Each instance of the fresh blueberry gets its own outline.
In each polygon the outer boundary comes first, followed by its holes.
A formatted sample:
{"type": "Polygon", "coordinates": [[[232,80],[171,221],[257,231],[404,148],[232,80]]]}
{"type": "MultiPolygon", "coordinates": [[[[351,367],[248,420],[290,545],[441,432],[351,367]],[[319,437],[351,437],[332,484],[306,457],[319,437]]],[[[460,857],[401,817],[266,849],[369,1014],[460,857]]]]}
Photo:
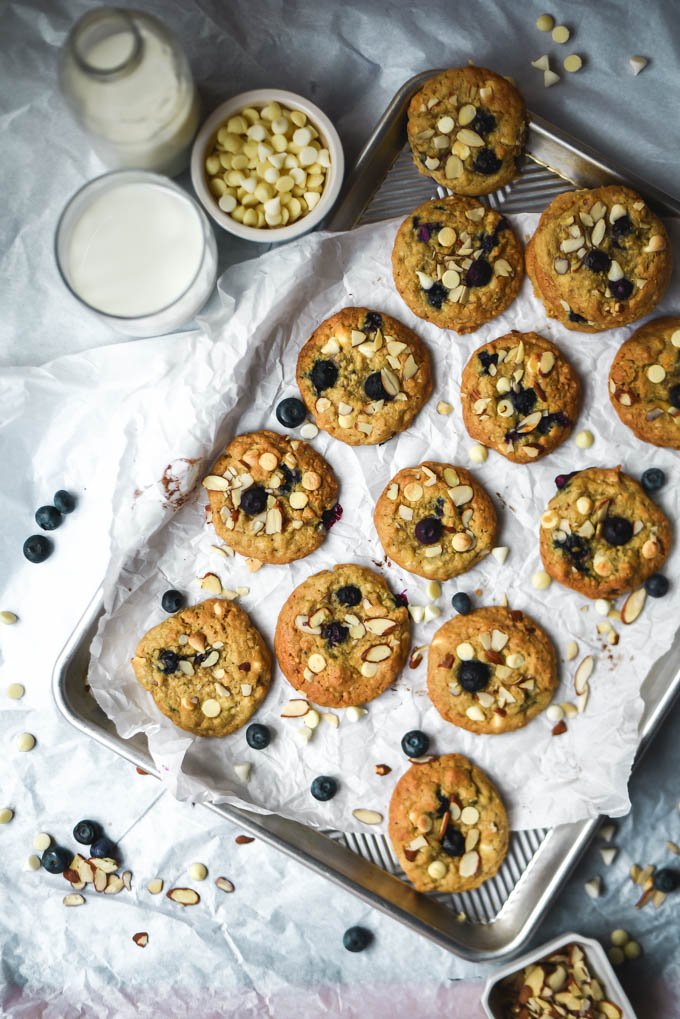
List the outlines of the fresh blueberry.
{"type": "Polygon", "coordinates": [[[465,592],[458,592],[452,596],[452,606],[460,615],[467,615],[472,611],[473,607],[470,597],[465,592]]]}
{"type": "Polygon", "coordinates": [[[164,592],[161,601],[161,606],[164,611],[170,614],[178,612],[185,605],[185,597],[179,590],[171,589],[164,592]]]}
{"type": "Polygon", "coordinates": [[[368,398],[372,400],[380,400],[389,401],[394,398],[385,390],[380,371],[371,374],[364,380],[364,390],[368,398]]]}
{"type": "Polygon", "coordinates": [[[606,542],[613,546],[621,546],[627,544],[633,536],[633,527],[628,519],[618,516],[609,516],[604,521],[602,527],[602,534],[606,542]]]}
{"type": "Polygon", "coordinates": [[[343,945],[346,950],[355,953],[365,950],[373,941],[373,934],[366,929],[359,926],[355,926],[346,930],[343,935],[343,945]]]}
{"type": "Polygon", "coordinates": [[[313,781],[310,788],[311,794],[316,800],[324,802],[333,798],[337,792],[338,786],[337,780],[329,776],[318,776],[313,781]]]}
{"type": "Polygon", "coordinates": [[[176,672],[178,668],[180,659],[178,654],[170,650],[165,649],[160,652],[158,658],[159,665],[157,667],[163,674],[172,674],[176,672]]]}
{"type": "Polygon", "coordinates": [[[489,176],[498,172],[502,166],[502,162],[493,150],[488,148],[482,148],[479,151],[473,163],[473,169],[480,174],[489,176]]]}
{"type": "Polygon", "coordinates": [[[73,830],[73,836],[75,840],[81,844],[89,846],[98,840],[102,835],[102,828],[97,822],[90,820],[82,820],[77,823],[73,830]]]}
{"type": "Polygon", "coordinates": [[[567,556],[573,566],[578,572],[587,573],[587,562],[590,556],[590,548],[586,540],[582,537],[572,533],[563,535],[565,536],[559,540],[555,539],[552,544],[567,556]]]}
{"type": "Polygon", "coordinates": [[[406,756],[414,758],[419,758],[426,754],[429,748],[430,740],[428,736],[423,732],[419,730],[411,730],[404,735],[401,741],[401,748],[406,756]]]}
{"type": "Polygon", "coordinates": [[[583,260],[585,267],[596,273],[601,273],[608,272],[611,264],[611,260],[607,253],[597,248],[592,248],[586,254],[583,260]]]}
{"type": "Polygon", "coordinates": [[[478,109],[475,117],[470,126],[471,129],[481,136],[484,137],[493,131],[496,126],[497,121],[494,115],[488,111],[483,109],[478,109]]]}
{"type": "Polygon", "coordinates": [[[441,307],[448,297],[448,290],[441,282],[436,281],[429,289],[425,291],[428,301],[432,307],[441,311],[441,307]]]}
{"type": "Polygon", "coordinates": [[[253,723],[248,726],[246,730],[246,740],[249,747],[256,750],[263,750],[269,745],[271,738],[271,733],[269,728],[265,725],[257,723],[253,723]]]}
{"type": "Polygon", "coordinates": [[[488,685],[491,675],[491,671],[489,665],[478,660],[473,659],[461,662],[458,669],[457,678],[460,685],[463,689],[470,693],[474,693],[482,690],[488,685]]]}
{"type": "Polygon", "coordinates": [[[46,560],[51,554],[53,550],[53,544],[49,539],[41,535],[33,535],[24,542],[23,549],[23,553],[27,560],[33,563],[40,563],[46,560]]]}
{"type": "Polygon", "coordinates": [[[337,502],[333,507],[322,511],[322,526],[328,531],[342,518],[343,512],[342,506],[337,502]]]}
{"type": "Polygon", "coordinates": [[[644,587],[646,591],[650,596],[655,598],[664,597],[667,593],[669,589],[669,581],[663,574],[656,573],[648,577],[644,583],[644,587]]]}
{"type": "Polygon", "coordinates": [[[418,239],[424,243],[428,242],[433,234],[441,229],[441,223],[433,222],[421,224],[418,227],[418,239]]]}
{"type": "Polygon", "coordinates": [[[36,511],[35,516],[36,523],[44,530],[49,531],[54,530],[60,526],[62,522],[62,514],[53,506],[42,506],[36,511]]]}
{"type": "Polygon", "coordinates": [[[346,585],[335,591],[335,596],[339,603],[346,607],[353,607],[357,605],[361,602],[361,592],[359,588],[354,585],[346,585]]]}
{"type": "Polygon", "coordinates": [[[511,391],[508,395],[513,406],[516,412],[524,416],[528,415],[533,410],[537,400],[537,396],[535,391],[532,387],[524,389],[520,387],[518,392],[511,391]]]}
{"type": "Polygon", "coordinates": [[[497,366],[498,362],[498,353],[491,353],[482,349],[477,355],[482,367],[482,374],[488,375],[490,366],[497,366]]]}
{"type": "Polygon", "coordinates": [[[310,379],[318,394],[334,386],[337,380],[339,372],[337,365],[332,360],[319,360],[314,363],[310,375],[310,379]]]}
{"type": "Polygon", "coordinates": [[[256,516],[265,510],[267,502],[267,493],[265,489],[262,485],[252,485],[243,492],[240,502],[240,507],[248,516],[252,517],[256,516]]]}
{"type": "Polygon", "coordinates": [[[570,309],[569,312],[568,317],[571,322],[578,323],[586,323],[587,319],[583,316],[577,313],[570,309]]]}
{"type": "Polygon", "coordinates": [[[669,868],[662,868],[654,874],[654,887],[663,893],[668,894],[676,890],[680,885],[680,872],[669,868]]]}
{"type": "Polygon", "coordinates": [[[306,409],[301,400],[293,397],[289,397],[284,399],[277,405],[275,413],[277,419],[282,426],[288,428],[297,428],[305,420],[306,414],[306,409]]]}
{"type": "Polygon", "coordinates": [[[118,847],[112,840],[105,836],[100,836],[90,847],[90,855],[94,858],[109,858],[118,859],[118,847]]]}
{"type": "Polygon", "coordinates": [[[55,874],[63,873],[70,865],[74,855],[71,851],[59,846],[51,846],[42,854],[41,861],[42,867],[50,873],[55,874]]]}
{"type": "Polygon", "coordinates": [[[648,468],[643,473],[641,479],[641,483],[644,490],[649,494],[653,493],[661,489],[665,484],[667,479],[664,471],[659,468],[648,468]]]}
{"type": "Polygon", "coordinates": [[[680,408],[680,385],[675,385],[670,388],[669,393],[669,400],[672,406],[676,408],[680,408]]]}
{"type": "Polygon", "coordinates": [[[449,825],[445,831],[442,841],[442,849],[448,856],[459,857],[463,855],[465,851],[465,839],[460,830],[449,825]]]}
{"type": "Polygon", "coordinates": [[[440,520],[436,517],[425,517],[416,523],[414,531],[416,539],[423,545],[431,545],[436,543],[441,537],[443,530],[443,526],[440,520]]]}
{"type": "Polygon", "coordinates": [[[437,816],[441,817],[450,809],[450,798],[443,794],[440,789],[436,793],[438,801],[437,816]]]}
{"type": "Polygon", "coordinates": [[[633,224],[628,215],[625,215],[618,218],[611,226],[611,230],[614,237],[618,239],[629,234],[633,231],[633,224]]]}
{"type": "Polygon", "coordinates": [[[490,263],[484,258],[480,256],[471,264],[466,273],[464,280],[466,286],[471,287],[477,287],[486,286],[492,278],[493,274],[493,270],[490,263]]]}
{"type": "Polygon", "coordinates": [[[624,277],[614,281],[609,281],[609,288],[613,297],[619,300],[627,300],[631,295],[633,291],[633,283],[624,277]]]}
{"type": "Polygon", "coordinates": [[[343,624],[336,621],[324,624],[321,629],[321,636],[326,642],[329,648],[342,644],[348,639],[349,633],[349,629],[343,624]]]}
{"type": "Polygon", "coordinates": [[[58,490],[53,497],[53,503],[56,509],[62,514],[67,515],[74,511],[76,507],[76,500],[74,496],[65,490],[58,490]]]}
{"type": "Polygon", "coordinates": [[[376,312],[370,311],[365,315],[363,330],[373,332],[383,327],[383,320],[381,315],[376,312]]]}
{"type": "Polygon", "coordinates": [[[301,479],[301,474],[300,470],[296,468],[292,470],[283,462],[279,464],[279,469],[284,478],[283,483],[279,486],[278,491],[282,494],[288,494],[292,489],[293,485],[297,484],[301,479]]]}

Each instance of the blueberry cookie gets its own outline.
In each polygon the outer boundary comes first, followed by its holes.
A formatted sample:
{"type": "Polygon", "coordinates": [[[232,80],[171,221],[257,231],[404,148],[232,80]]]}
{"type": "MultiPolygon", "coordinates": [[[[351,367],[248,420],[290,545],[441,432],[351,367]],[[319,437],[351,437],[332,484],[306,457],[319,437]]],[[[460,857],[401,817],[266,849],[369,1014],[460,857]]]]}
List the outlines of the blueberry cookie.
{"type": "Polygon", "coordinates": [[[507,219],[472,198],[452,197],[429,201],[418,207],[401,225],[396,236],[392,257],[393,276],[396,287],[404,301],[415,314],[441,327],[462,334],[470,332],[503,312],[517,295],[523,276],[523,256],[521,246],[507,219]]]}
{"type": "Polygon", "coordinates": [[[435,634],[428,653],[428,691],[433,704],[446,721],[475,733],[499,734],[521,728],[549,705],[558,682],[555,651],[548,636],[535,621],[523,612],[497,606],[478,609],[467,615],[459,615],[446,622],[435,634]]]}
{"type": "Polygon", "coordinates": [[[402,469],[390,481],[378,499],[374,513],[375,526],[386,554],[406,570],[428,579],[447,580],[470,569],[490,552],[496,541],[496,515],[493,504],[484,489],[466,469],[445,463],[425,462],[416,467],[402,469]]]}
{"type": "Polygon", "coordinates": [[[185,608],[148,631],[139,643],[131,663],[137,679],[152,696],[158,708],[179,728],[199,736],[225,736],[246,724],[264,699],[270,684],[272,659],[262,637],[245,612],[233,602],[219,599],[209,599],[195,606],[185,608]]]}
{"type": "Polygon", "coordinates": [[[393,848],[406,875],[418,891],[455,893],[474,889],[497,873],[507,853],[509,834],[507,814],[496,787],[486,774],[466,757],[458,754],[446,754],[427,763],[412,765],[397,783],[391,798],[389,817],[389,835],[393,848]]]}
{"type": "Polygon", "coordinates": [[[609,376],[610,399],[621,421],[631,429],[638,438],[658,446],[680,449],[680,317],[666,317],[656,319],[639,328],[620,348],[613,361],[609,376]]]}
{"type": "Polygon", "coordinates": [[[384,579],[372,570],[353,564],[344,564],[311,576],[293,591],[280,612],[275,635],[275,652],[282,671],[291,684],[311,701],[321,706],[344,707],[365,703],[380,695],[398,676],[405,663],[409,647],[409,619],[407,609],[392,593],[384,579]]]}
{"type": "Polygon", "coordinates": [[[338,486],[334,473],[325,459],[304,441],[264,430],[240,435],[233,439],[202,484],[208,491],[213,526],[223,542],[240,554],[267,563],[283,564],[305,557],[321,545],[326,535],[337,502],[338,486]]]}
{"type": "Polygon", "coordinates": [[[488,194],[509,183],[517,175],[527,133],[527,116],[525,103],[519,92],[508,80],[485,68],[466,66],[445,71],[428,80],[412,99],[408,109],[408,137],[417,170],[457,194],[474,196],[488,194]]]}
{"type": "Polygon", "coordinates": [[[580,410],[581,398],[580,384],[571,365],[556,345],[537,334],[513,331],[478,348],[467,363],[462,376],[461,399],[464,422],[471,437],[484,445],[494,449],[513,462],[529,463],[554,450],[570,433],[580,410]]]}
{"type": "Polygon", "coordinates": [[[670,244],[664,225],[637,193],[620,184],[587,190],[570,191],[558,196],[542,214],[538,226],[527,247],[526,266],[536,297],[543,301],[548,316],[559,320],[566,328],[584,332],[595,332],[626,325],[650,313],[661,298],[670,281],[672,262],[670,244]]]}
{"type": "Polygon", "coordinates": [[[363,308],[345,308],[322,323],[301,349],[297,364],[297,382],[304,402],[319,427],[349,445],[369,445],[381,443],[407,428],[431,394],[432,380],[429,353],[422,341],[407,327],[387,315],[363,308]]]}
{"type": "Polygon", "coordinates": [[[618,468],[590,468],[559,479],[564,484],[551,500],[540,521],[540,549],[545,569],[557,581],[591,598],[613,597],[639,586],[662,567],[669,553],[672,535],[669,520],[638,483],[618,468]]]}

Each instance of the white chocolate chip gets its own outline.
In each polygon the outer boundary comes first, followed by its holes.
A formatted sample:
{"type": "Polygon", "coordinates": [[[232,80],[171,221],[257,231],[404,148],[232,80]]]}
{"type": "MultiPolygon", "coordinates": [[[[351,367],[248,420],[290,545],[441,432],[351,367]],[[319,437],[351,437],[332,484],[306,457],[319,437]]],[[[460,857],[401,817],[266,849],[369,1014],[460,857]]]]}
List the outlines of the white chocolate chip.
{"type": "Polygon", "coordinates": [[[533,587],[538,590],[543,590],[548,588],[552,582],[552,579],[548,573],[543,570],[539,570],[532,575],[531,582],[533,587]]]}
{"type": "Polygon", "coordinates": [[[563,65],[566,71],[570,73],[578,72],[583,67],[583,60],[578,54],[569,54],[564,60],[563,65]]]}
{"type": "Polygon", "coordinates": [[[488,451],[486,447],[480,444],[474,444],[469,450],[469,457],[471,462],[477,464],[485,462],[488,456],[488,451]]]}
{"type": "Polygon", "coordinates": [[[218,701],[212,698],[208,698],[202,703],[201,708],[202,713],[208,718],[215,718],[219,716],[221,712],[221,706],[218,701]]]}
{"type": "Polygon", "coordinates": [[[539,16],[536,22],[536,28],[540,31],[544,32],[551,31],[554,26],[554,18],[548,14],[544,14],[539,16]]]}
{"type": "Polygon", "coordinates": [[[435,859],[428,865],[428,875],[434,880],[440,880],[447,874],[447,868],[445,863],[439,859],[435,859]]]}
{"type": "Polygon", "coordinates": [[[203,863],[195,862],[189,865],[187,872],[191,880],[197,881],[201,881],[205,880],[208,874],[207,868],[203,863]]]}
{"type": "Polygon", "coordinates": [[[10,699],[18,700],[22,698],[25,693],[25,689],[23,685],[18,683],[13,683],[8,686],[6,691],[7,695],[10,699]]]}
{"type": "Polygon", "coordinates": [[[648,59],[643,56],[634,56],[629,59],[629,65],[634,76],[636,76],[648,65],[648,59]]]}
{"type": "Polygon", "coordinates": [[[661,364],[654,364],[649,366],[646,373],[648,379],[653,383],[660,383],[666,378],[666,372],[661,364]]]}
{"type": "Polygon", "coordinates": [[[466,661],[474,659],[475,655],[474,648],[469,642],[461,642],[456,649],[456,653],[461,661],[466,661]]]}
{"type": "Polygon", "coordinates": [[[560,76],[555,72],[551,70],[545,70],[544,73],[544,87],[547,88],[551,87],[560,81],[560,76]]]}
{"type": "Polygon", "coordinates": [[[0,808],[0,824],[6,824],[12,821],[14,814],[13,810],[8,807],[0,808]]]}
{"type": "Polygon", "coordinates": [[[36,746],[36,739],[32,734],[24,732],[19,735],[16,740],[17,749],[21,752],[30,752],[36,746]]]}
{"type": "Polygon", "coordinates": [[[548,56],[544,54],[535,60],[531,62],[531,66],[537,69],[545,72],[550,70],[549,61],[548,56]]]}
{"type": "Polygon", "coordinates": [[[594,441],[593,433],[588,430],[580,430],[575,437],[575,442],[578,448],[583,449],[588,449],[593,445],[594,441]]]}
{"type": "Polygon", "coordinates": [[[234,763],[234,771],[237,777],[242,781],[246,783],[248,782],[251,774],[252,766],[249,762],[234,763]]]}
{"type": "Polygon", "coordinates": [[[443,416],[447,416],[451,414],[453,410],[453,406],[449,403],[445,401],[439,401],[436,408],[438,413],[443,416]]]}
{"type": "Polygon", "coordinates": [[[552,39],[557,44],[564,44],[569,40],[570,36],[569,29],[563,25],[556,25],[552,31],[552,39]]]}

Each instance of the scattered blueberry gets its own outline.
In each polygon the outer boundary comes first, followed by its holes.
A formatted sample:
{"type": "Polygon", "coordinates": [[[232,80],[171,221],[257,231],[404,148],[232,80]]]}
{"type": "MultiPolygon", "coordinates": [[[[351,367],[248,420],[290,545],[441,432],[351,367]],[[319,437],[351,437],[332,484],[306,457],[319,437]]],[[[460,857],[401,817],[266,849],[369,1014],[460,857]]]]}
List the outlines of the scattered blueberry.
{"type": "Polygon", "coordinates": [[[57,846],[52,846],[46,850],[42,855],[41,860],[42,867],[50,873],[55,874],[62,874],[70,865],[74,854],[65,848],[57,846]]]}
{"type": "Polygon", "coordinates": [[[348,639],[349,633],[348,627],[338,621],[334,621],[329,623],[324,624],[321,629],[321,636],[326,642],[329,648],[342,644],[348,639]]]}
{"type": "Polygon", "coordinates": [[[422,544],[427,545],[431,545],[437,542],[441,537],[443,530],[443,526],[440,520],[436,517],[425,517],[416,523],[414,530],[416,539],[422,544]]]}
{"type": "Polygon", "coordinates": [[[508,395],[515,411],[519,414],[525,416],[531,413],[535,406],[537,399],[536,391],[530,387],[525,389],[520,387],[518,392],[511,391],[508,395]]]}
{"type": "Polygon", "coordinates": [[[618,218],[611,226],[611,230],[614,237],[618,239],[629,234],[633,231],[633,224],[628,215],[625,215],[618,218]]]}
{"type": "Polygon", "coordinates": [[[343,507],[337,502],[332,508],[322,511],[322,523],[325,529],[328,531],[340,520],[343,514],[343,507]]]}
{"type": "Polygon", "coordinates": [[[446,300],[448,296],[448,290],[440,281],[436,281],[429,289],[425,291],[428,301],[433,308],[440,310],[443,304],[446,300]]]}
{"type": "Polygon", "coordinates": [[[670,388],[669,393],[669,400],[673,407],[680,408],[680,385],[675,385],[670,388]]]}
{"type": "Polygon", "coordinates": [[[277,405],[275,413],[277,419],[282,426],[288,428],[297,428],[305,420],[306,414],[306,409],[301,400],[293,397],[289,397],[284,399],[277,405]]]}
{"type": "Polygon", "coordinates": [[[406,756],[416,758],[421,757],[427,753],[430,743],[430,739],[426,734],[419,730],[411,730],[404,735],[401,741],[401,747],[406,756]]]}
{"type": "Polygon", "coordinates": [[[478,692],[485,688],[488,684],[491,676],[491,671],[489,665],[478,660],[473,659],[461,662],[458,671],[457,678],[460,685],[463,689],[470,693],[478,692]]]}
{"type": "Polygon", "coordinates": [[[73,836],[75,840],[81,844],[89,846],[98,840],[102,835],[102,828],[97,822],[90,820],[82,820],[77,823],[73,830],[73,836]]]}
{"type": "Polygon", "coordinates": [[[175,613],[181,609],[185,603],[184,595],[179,590],[171,589],[164,592],[161,601],[161,606],[164,611],[170,614],[175,613]]]}
{"type": "Polygon", "coordinates": [[[633,292],[633,283],[624,277],[615,281],[609,281],[609,288],[612,294],[612,296],[618,300],[627,300],[633,292]]]}
{"type": "Polygon", "coordinates": [[[76,500],[74,496],[65,490],[58,490],[53,497],[53,503],[56,509],[62,514],[67,515],[74,511],[76,507],[76,500]]]}
{"type": "Polygon", "coordinates": [[[310,788],[312,796],[319,801],[327,801],[333,798],[337,792],[338,786],[337,781],[333,778],[329,776],[318,776],[313,781],[310,788]]]}
{"type": "Polygon", "coordinates": [[[361,592],[359,588],[354,585],[346,585],[336,590],[335,595],[336,599],[345,607],[353,607],[357,605],[361,602],[361,592]]]}
{"type": "Polygon", "coordinates": [[[584,266],[594,272],[601,273],[608,272],[611,264],[611,260],[608,254],[600,249],[596,248],[592,248],[586,254],[583,260],[584,266]]]}
{"type": "Polygon", "coordinates": [[[496,126],[497,121],[494,115],[488,111],[483,109],[478,109],[476,116],[470,125],[471,129],[481,136],[484,137],[493,131],[496,126]]]}
{"type": "Polygon", "coordinates": [[[648,468],[642,473],[641,482],[643,488],[648,494],[653,493],[661,489],[665,484],[667,479],[664,471],[659,468],[648,468]]]}
{"type": "Polygon", "coordinates": [[[441,845],[444,852],[449,856],[458,857],[463,855],[465,851],[465,839],[460,830],[449,825],[444,834],[441,845]]]}
{"type": "Polygon", "coordinates": [[[359,926],[355,926],[346,930],[343,936],[343,945],[346,950],[354,953],[363,951],[370,945],[373,939],[373,934],[366,929],[359,926]]]}
{"type": "Polygon", "coordinates": [[[177,671],[179,664],[179,655],[173,651],[165,649],[160,652],[158,657],[159,665],[158,667],[161,672],[165,674],[171,674],[177,671]]]}
{"type": "Polygon", "coordinates": [[[461,615],[467,615],[472,611],[473,607],[470,597],[465,592],[458,592],[453,595],[451,603],[453,608],[461,615]]]}
{"type": "Polygon", "coordinates": [[[378,313],[370,310],[366,315],[364,321],[364,325],[363,327],[365,331],[375,331],[382,328],[383,324],[382,316],[378,313]]]}
{"type": "Polygon", "coordinates": [[[313,366],[310,375],[310,379],[318,394],[334,386],[337,380],[339,372],[337,365],[332,360],[318,360],[313,366]]]}
{"type": "Polygon", "coordinates": [[[92,858],[110,858],[117,859],[118,847],[112,840],[105,836],[102,836],[90,845],[90,853],[92,858]]]}
{"type": "Polygon", "coordinates": [[[502,162],[493,150],[488,148],[482,148],[479,151],[473,163],[473,170],[484,175],[492,175],[498,172],[502,166],[502,162]]]}
{"type": "Polygon", "coordinates": [[[484,258],[480,256],[471,264],[466,273],[464,280],[466,286],[471,287],[478,287],[485,286],[489,283],[493,276],[493,270],[491,264],[484,258]]]}
{"type": "Polygon", "coordinates": [[[654,874],[654,885],[657,890],[667,894],[676,890],[680,884],[680,873],[670,868],[662,868],[654,874]]]}
{"type": "Polygon", "coordinates": [[[256,516],[265,510],[267,502],[267,493],[265,489],[262,485],[252,485],[243,492],[239,506],[250,517],[256,516]]]}
{"type": "Polygon", "coordinates": [[[662,574],[656,573],[649,576],[644,583],[644,587],[648,595],[655,598],[663,597],[667,594],[670,585],[668,579],[662,574]]]}
{"type": "Polygon", "coordinates": [[[627,544],[633,536],[633,527],[628,519],[618,516],[609,516],[604,521],[602,527],[602,535],[607,542],[613,546],[621,546],[627,544]]]}
{"type": "Polygon", "coordinates": [[[41,535],[33,535],[24,542],[23,549],[23,553],[27,560],[33,563],[40,563],[46,560],[51,554],[53,550],[52,542],[47,538],[41,535]]]}
{"type": "Polygon", "coordinates": [[[62,514],[53,506],[42,506],[36,511],[35,516],[36,523],[44,530],[49,531],[54,530],[60,526],[62,522],[62,514]]]}
{"type": "Polygon", "coordinates": [[[483,369],[482,374],[488,375],[490,366],[497,366],[498,362],[498,353],[491,353],[482,349],[477,355],[483,369]]]}
{"type": "Polygon", "coordinates": [[[246,730],[246,740],[249,747],[256,750],[263,750],[268,746],[271,740],[271,733],[269,728],[265,725],[257,723],[253,723],[248,726],[246,730]]]}
{"type": "Polygon", "coordinates": [[[394,398],[385,390],[380,371],[371,374],[364,380],[364,390],[368,398],[372,400],[382,400],[389,401],[394,398]]]}

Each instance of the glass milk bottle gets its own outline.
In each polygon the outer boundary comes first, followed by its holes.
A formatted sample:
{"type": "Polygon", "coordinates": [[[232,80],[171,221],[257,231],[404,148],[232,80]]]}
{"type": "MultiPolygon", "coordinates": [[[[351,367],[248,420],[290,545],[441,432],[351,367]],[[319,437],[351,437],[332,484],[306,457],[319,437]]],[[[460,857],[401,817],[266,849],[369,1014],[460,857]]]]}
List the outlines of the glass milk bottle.
{"type": "Polygon", "coordinates": [[[199,121],[199,100],[186,57],[174,36],[154,16],[135,10],[101,6],[87,13],[73,25],[61,55],[60,88],[75,115],[90,137],[91,144],[104,163],[113,168],[137,168],[175,176],[188,166],[191,144],[199,121]]]}

